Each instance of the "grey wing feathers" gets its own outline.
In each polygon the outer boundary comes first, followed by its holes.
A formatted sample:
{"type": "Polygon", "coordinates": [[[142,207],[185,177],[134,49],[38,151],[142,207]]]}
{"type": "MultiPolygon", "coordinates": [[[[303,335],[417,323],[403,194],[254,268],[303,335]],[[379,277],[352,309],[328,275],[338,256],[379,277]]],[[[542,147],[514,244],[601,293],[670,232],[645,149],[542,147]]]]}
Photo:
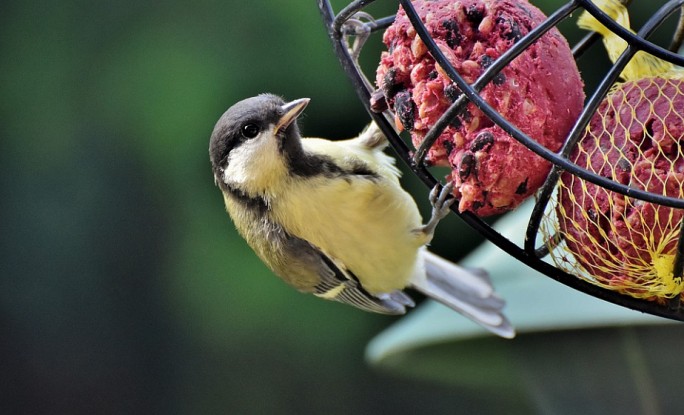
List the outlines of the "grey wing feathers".
{"type": "Polygon", "coordinates": [[[351,271],[347,269],[340,263],[315,246],[303,239],[288,233],[282,227],[274,225],[266,238],[271,242],[266,249],[274,250],[268,255],[260,255],[269,265],[273,271],[288,283],[301,291],[311,293],[319,297],[348,304],[367,311],[385,314],[404,314],[407,308],[415,305],[410,297],[400,291],[379,295],[372,295],[365,290],[351,271]]]}
{"type": "Polygon", "coordinates": [[[407,308],[415,305],[411,298],[400,291],[379,295],[372,295],[363,288],[354,274],[325,253],[305,240],[290,235],[284,242],[294,269],[290,269],[289,272],[305,273],[309,275],[315,275],[318,282],[313,288],[306,290],[321,298],[345,303],[366,311],[384,314],[404,314],[407,308]]]}
{"type": "Polygon", "coordinates": [[[321,258],[330,272],[326,272],[322,273],[323,277],[320,283],[315,287],[314,294],[319,297],[344,303],[351,305],[363,310],[378,313],[395,315],[406,313],[406,307],[413,307],[415,304],[409,296],[400,291],[379,295],[373,295],[365,291],[351,271],[345,270],[339,266],[323,252],[319,251],[321,258]]]}

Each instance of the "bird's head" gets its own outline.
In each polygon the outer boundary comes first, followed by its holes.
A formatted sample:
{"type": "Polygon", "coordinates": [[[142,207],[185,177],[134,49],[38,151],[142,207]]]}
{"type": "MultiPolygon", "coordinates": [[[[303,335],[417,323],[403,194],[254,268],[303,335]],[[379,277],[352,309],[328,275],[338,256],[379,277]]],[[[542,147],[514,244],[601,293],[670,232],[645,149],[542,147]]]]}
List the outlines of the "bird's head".
{"type": "Polygon", "coordinates": [[[222,187],[230,187],[250,194],[262,192],[279,178],[287,176],[288,171],[288,160],[301,151],[300,135],[296,120],[310,101],[307,97],[288,102],[275,95],[263,94],[236,103],[225,112],[215,125],[210,141],[209,154],[216,183],[222,187]]]}

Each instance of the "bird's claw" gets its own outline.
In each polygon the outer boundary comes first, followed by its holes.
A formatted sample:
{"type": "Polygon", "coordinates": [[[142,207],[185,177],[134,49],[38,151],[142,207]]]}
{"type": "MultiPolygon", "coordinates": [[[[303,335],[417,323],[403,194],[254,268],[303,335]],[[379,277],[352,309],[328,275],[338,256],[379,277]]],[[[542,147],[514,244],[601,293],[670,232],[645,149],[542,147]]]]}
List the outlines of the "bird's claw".
{"type": "Polygon", "coordinates": [[[370,14],[363,12],[358,12],[343,24],[343,31],[347,34],[355,37],[353,45],[348,45],[348,49],[354,62],[357,63],[362,47],[370,36],[371,30],[369,26],[366,22],[373,22],[374,20],[370,14]]]}
{"type": "Polygon", "coordinates": [[[452,197],[452,193],[454,186],[452,182],[448,182],[446,185],[442,186],[438,184],[432,189],[429,196],[429,200],[432,206],[432,217],[437,217],[440,219],[444,218],[449,213],[451,205],[455,202],[456,199],[452,197]]]}
{"type": "Polygon", "coordinates": [[[429,196],[429,200],[432,206],[432,212],[430,220],[421,228],[422,233],[425,235],[427,243],[432,239],[436,227],[441,220],[448,215],[451,206],[457,200],[452,195],[453,187],[453,183],[450,182],[443,186],[439,184],[435,185],[431,191],[429,196]]]}

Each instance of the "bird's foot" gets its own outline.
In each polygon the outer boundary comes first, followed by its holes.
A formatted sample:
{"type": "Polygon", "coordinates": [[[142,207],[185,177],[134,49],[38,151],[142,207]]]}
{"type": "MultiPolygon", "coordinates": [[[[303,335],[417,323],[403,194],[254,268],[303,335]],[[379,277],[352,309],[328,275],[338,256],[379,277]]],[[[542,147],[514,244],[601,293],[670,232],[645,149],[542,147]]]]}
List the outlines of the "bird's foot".
{"type": "Polygon", "coordinates": [[[432,212],[430,220],[420,228],[421,233],[425,236],[427,244],[432,239],[436,227],[441,220],[449,214],[451,205],[457,200],[452,195],[453,187],[453,183],[449,182],[443,188],[439,183],[430,191],[429,199],[432,206],[432,212]]]}

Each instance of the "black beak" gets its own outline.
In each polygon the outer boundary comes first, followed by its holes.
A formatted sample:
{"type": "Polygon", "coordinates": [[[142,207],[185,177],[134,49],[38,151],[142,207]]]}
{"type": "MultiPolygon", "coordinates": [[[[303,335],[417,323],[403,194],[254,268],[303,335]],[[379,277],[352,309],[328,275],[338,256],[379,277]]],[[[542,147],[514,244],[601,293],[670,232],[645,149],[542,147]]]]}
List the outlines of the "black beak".
{"type": "Polygon", "coordinates": [[[284,113],[281,117],[276,124],[274,134],[277,135],[279,131],[283,130],[290,126],[297,118],[301,114],[308,104],[310,100],[309,98],[302,98],[290,102],[285,104],[281,107],[284,113]]]}

